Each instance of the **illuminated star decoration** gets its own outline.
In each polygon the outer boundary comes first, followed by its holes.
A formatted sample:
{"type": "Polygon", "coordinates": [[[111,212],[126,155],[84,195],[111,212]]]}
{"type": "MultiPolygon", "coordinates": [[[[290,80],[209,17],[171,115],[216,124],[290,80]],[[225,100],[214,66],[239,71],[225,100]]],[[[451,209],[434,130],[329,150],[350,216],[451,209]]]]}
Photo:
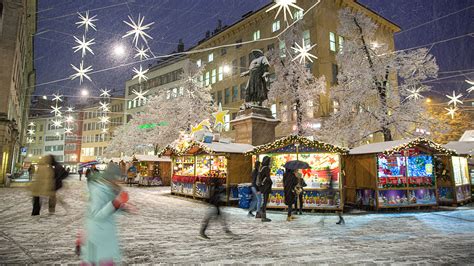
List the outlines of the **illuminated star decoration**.
{"type": "Polygon", "coordinates": [[[139,57],[140,59],[141,60],[149,58],[149,55],[147,54],[148,48],[144,49],[143,45],[141,48],[135,47],[137,48],[135,48],[137,52],[134,56],[134,58],[139,57]]]}
{"type": "Polygon", "coordinates": [[[122,21],[133,29],[129,31],[121,38],[129,37],[127,36],[132,35],[134,35],[133,40],[134,41],[136,47],[138,45],[138,41],[140,37],[141,37],[144,42],[147,43],[146,37],[147,38],[153,39],[151,36],[144,32],[144,30],[146,30],[150,29],[150,26],[154,24],[154,22],[144,25],[143,26],[144,17],[139,14],[138,19],[136,24],[130,16],[128,16],[128,17],[131,23],[124,21],[122,21]]]}
{"type": "Polygon", "coordinates": [[[62,127],[62,121],[58,119],[56,120],[51,121],[53,122],[53,126],[56,128],[62,127]]]}
{"type": "Polygon", "coordinates": [[[103,102],[99,102],[100,105],[99,110],[102,110],[104,112],[108,112],[110,110],[109,107],[109,103],[103,102]]]}
{"type": "Polygon", "coordinates": [[[459,109],[456,107],[452,108],[454,107],[448,107],[450,108],[445,108],[448,112],[445,114],[450,115],[451,115],[451,118],[454,119],[455,112],[459,109]]]}
{"type": "Polygon", "coordinates": [[[107,98],[111,96],[110,92],[109,94],[110,90],[106,89],[100,89],[101,92],[100,97],[104,97],[107,98]]]}
{"type": "Polygon", "coordinates": [[[451,100],[448,103],[448,105],[453,104],[455,108],[457,105],[457,103],[463,104],[463,102],[458,99],[463,96],[462,94],[456,95],[455,91],[453,91],[453,96],[447,95],[446,96],[451,100]]]}
{"type": "Polygon", "coordinates": [[[34,122],[30,122],[28,126],[35,126],[34,122]]]}
{"type": "Polygon", "coordinates": [[[66,127],[65,130],[65,134],[72,134],[72,128],[66,127]]]}
{"type": "Polygon", "coordinates": [[[64,95],[57,94],[53,94],[54,97],[53,97],[52,101],[58,101],[62,102],[62,98],[60,98],[64,95]]]}
{"type": "Polygon", "coordinates": [[[148,93],[148,89],[147,91],[142,91],[141,87],[140,90],[141,91],[134,90],[136,89],[132,90],[132,93],[136,95],[137,96],[133,99],[136,100],[141,100],[145,101],[147,100],[145,96],[144,95],[148,93]]]}
{"type": "Polygon", "coordinates": [[[215,127],[216,129],[218,126],[221,131],[222,129],[225,124],[225,117],[229,111],[227,110],[223,111],[222,108],[222,106],[219,102],[219,107],[217,112],[212,113],[212,114],[215,118],[214,129],[215,127]],[[220,127],[219,126],[220,124],[220,127]]]}
{"type": "Polygon", "coordinates": [[[415,101],[421,98],[423,98],[423,96],[419,93],[421,92],[421,88],[415,88],[411,90],[409,89],[408,88],[408,92],[410,92],[410,95],[408,95],[407,99],[414,99],[415,101]]]}
{"type": "Polygon", "coordinates": [[[466,90],[468,91],[466,92],[471,93],[473,90],[474,92],[474,81],[466,80],[465,81],[470,85],[472,86],[466,90]]]}
{"type": "Polygon", "coordinates": [[[99,118],[99,123],[105,124],[109,123],[109,117],[107,116],[102,116],[100,117],[99,118]]]}
{"type": "Polygon", "coordinates": [[[143,70],[141,64],[139,70],[135,68],[133,68],[133,72],[137,74],[133,76],[132,79],[138,78],[139,82],[140,84],[143,79],[145,81],[149,79],[144,75],[148,72],[149,69],[143,70]]]}
{"type": "Polygon", "coordinates": [[[191,130],[191,134],[193,134],[200,131],[204,129],[204,127],[210,128],[211,125],[209,119],[205,119],[195,126],[192,126],[191,130]]]}
{"type": "Polygon", "coordinates": [[[52,114],[53,112],[55,116],[59,116],[61,115],[61,111],[59,110],[63,107],[61,106],[52,106],[50,107],[54,110],[51,111],[52,114]]]}
{"type": "Polygon", "coordinates": [[[34,129],[28,129],[27,132],[28,135],[34,135],[35,131],[34,129]]]}
{"type": "Polygon", "coordinates": [[[73,122],[73,118],[70,114],[69,116],[67,116],[65,121],[68,123],[69,123],[73,122]]]}
{"type": "Polygon", "coordinates": [[[95,26],[93,23],[93,22],[98,20],[94,18],[98,15],[96,15],[94,16],[89,18],[89,11],[86,11],[85,16],[82,16],[82,14],[78,13],[80,21],[75,23],[78,27],[84,26],[85,28],[85,32],[89,31],[88,30],[88,27],[90,27],[95,30],[96,30],[95,26]]]}
{"type": "Polygon", "coordinates": [[[31,138],[27,138],[27,143],[31,144],[32,142],[33,144],[33,139],[31,138]]]}
{"type": "Polygon", "coordinates": [[[102,128],[102,133],[107,133],[108,129],[109,128],[102,128]]]}
{"type": "Polygon", "coordinates": [[[292,19],[293,19],[293,16],[291,12],[290,7],[296,8],[297,9],[303,11],[303,9],[295,4],[296,2],[296,0],[275,0],[273,6],[266,10],[266,12],[268,12],[278,7],[277,13],[275,16],[275,20],[278,16],[279,14],[283,9],[284,19],[286,22],[287,20],[287,13],[289,14],[292,19]]]}
{"type": "Polygon", "coordinates": [[[71,64],[72,68],[78,73],[76,73],[70,76],[71,80],[73,80],[79,77],[80,81],[80,85],[83,81],[83,79],[84,77],[91,81],[91,78],[86,74],[89,72],[93,70],[92,67],[93,66],[88,66],[88,67],[84,69],[83,66],[83,62],[81,61],[79,68],[71,64]]]}
{"type": "Polygon", "coordinates": [[[73,107],[68,107],[67,110],[67,112],[73,112],[73,107]]]}
{"type": "Polygon", "coordinates": [[[297,43],[295,43],[296,47],[291,47],[298,55],[291,61],[293,61],[299,58],[299,63],[303,63],[302,62],[306,63],[306,59],[307,59],[311,62],[313,62],[314,61],[310,58],[313,57],[314,59],[318,59],[318,58],[310,53],[309,52],[312,48],[316,46],[316,44],[315,44],[311,46],[306,46],[304,43],[304,38],[301,46],[297,43]]]}
{"type": "Polygon", "coordinates": [[[78,45],[73,47],[75,53],[78,51],[82,50],[82,57],[84,57],[88,51],[92,54],[94,54],[92,50],[89,46],[93,44],[95,44],[94,39],[93,39],[86,41],[84,34],[82,37],[82,41],[76,37],[74,36],[75,41],[78,45]]]}

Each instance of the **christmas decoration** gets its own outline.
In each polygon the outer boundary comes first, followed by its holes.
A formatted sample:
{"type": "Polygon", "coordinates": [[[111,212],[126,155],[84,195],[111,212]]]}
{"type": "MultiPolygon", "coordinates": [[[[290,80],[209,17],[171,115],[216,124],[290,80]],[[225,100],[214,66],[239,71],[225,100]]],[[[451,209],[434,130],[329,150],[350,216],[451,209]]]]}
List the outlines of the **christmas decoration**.
{"type": "Polygon", "coordinates": [[[294,43],[296,47],[296,48],[292,46],[291,48],[297,53],[297,56],[291,61],[294,61],[298,59],[299,57],[299,62],[301,65],[302,61],[305,65],[306,63],[306,59],[307,59],[311,62],[313,62],[314,61],[310,58],[318,59],[318,58],[310,53],[309,52],[312,48],[316,46],[316,44],[312,45],[306,46],[303,38],[302,43],[301,47],[298,43],[294,43]]]}
{"type": "Polygon", "coordinates": [[[151,36],[144,32],[144,30],[146,30],[150,29],[150,26],[154,24],[154,22],[144,25],[143,24],[144,19],[145,17],[139,14],[138,19],[136,23],[135,22],[130,16],[128,16],[130,23],[126,21],[122,21],[126,24],[132,28],[133,29],[129,31],[121,38],[125,38],[128,36],[133,35],[133,41],[135,44],[137,47],[139,38],[141,38],[146,44],[147,42],[147,38],[153,39],[151,36]]]}
{"type": "Polygon", "coordinates": [[[76,37],[74,35],[75,42],[79,44],[78,45],[73,47],[75,53],[78,51],[82,51],[82,57],[84,57],[88,51],[92,54],[94,54],[92,50],[89,46],[93,44],[95,44],[94,39],[93,39],[86,41],[85,36],[84,34],[82,37],[82,41],[76,37]]]}
{"type": "Polygon", "coordinates": [[[193,134],[202,130],[206,128],[209,129],[211,125],[209,121],[209,119],[205,119],[198,124],[194,126],[192,126],[191,130],[191,134],[193,134]]]}
{"type": "Polygon", "coordinates": [[[436,151],[437,152],[448,155],[454,155],[455,151],[448,149],[444,148],[443,146],[436,143],[428,139],[424,138],[417,138],[412,140],[407,143],[396,146],[386,150],[383,153],[387,155],[393,155],[393,154],[402,152],[403,150],[407,150],[421,145],[424,146],[428,147],[436,151]]]}
{"type": "Polygon", "coordinates": [[[149,51],[148,47],[146,50],[143,46],[140,48],[135,48],[137,52],[134,56],[134,58],[139,57],[140,61],[141,60],[149,58],[149,54],[148,56],[147,51],[149,51]]]}
{"type": "Polygon", "coordinates": [[[109,98],[111,96],[110,91],[111,90],[105,89],[100,89],[101,94],[99,95],[100,97],[109,98]]]}
{"type": "Polygon", "coordinates": [[[136,95],[136,97],[132,100],[142,100],[146,102],[147,98],[144,95],[148,93],[149,92],[148,90],[143,92],[141,88],[140,89],[139,91],[138,91],[134,89],[133,88],[132,93],[136,95]]]}
{"type": "Polygon", "coordinates": [[[108,112],[109,110],[109,106],[110,104],[106,102],[99,102],[100,105],[99,110],[103,111],[104,112],[108,112]]]}
{"type": "Polygon", "coordinates": [[[459,110],[458,109],[457,107],[448,107],[450,108],[445,108],[448,112],[446,114],[451,116],[451,119],[454,119],[455,112],[459,110]]]}
{"type": "Polygon", "coordinates": [[[53,94],[53,98],[52,101],[54,101],[59,102],[57,101],[61,102],[63,101],[62,99],[62,95],[58,94],[53,94]]]}
{"type": "Polygon", "coordinates": [[[213,115],[215,119],[214,128],[218,128],[221,132],[225,124],[225,117],[228,113],[229,112],[228,110],[224,110],[223,112],[222,108],[221,103],[219,103],[218,111],[211,114],[213,115]]]}
{"type": "Polygon", "coordinates": [[[422,89],[423,88],[415,88],[413,89],[408,89],[409,94],[410,93],[407,97],[407,99],[412,99],[416,101],[417,100],[421,98],[423,98],[423,97],[420,93],[422,89]]]}
{"type": "Polygon", "coordinates": [[[83,80],[84,77],[91,81],[91,78],[86,74],[89,72],[93,70],[92,67],[93,66],[88,66],[88,67],[84,69],[83,65],[83,61],[81,61],[79,68],[71,64],[72,67],[77,73],[70,76],[71,80],[73,80],[79,77],[80,81],[80,84],[82,84],[83,80]]]}
{"type": "Polygon", "coordinates": [[[466,80],[465,81],[470,85],[472,86],[466,90],[468,91],[466,92],[471,93],[473,90],[474,92],[474,81],[466,80]]]}
{"type": "Polygon", "coordinates": [[[133,79],[138,78],[139,83],[143,82],[141,81],[143,80],[145,81],[149,79],[144,75],[148,72],[149,69],[144,70],[142,69],[142,65],[140,65],[139,70],[135,68],[133,68],[133,72],[136,74],[131,78],[133,79]]]}
{"type": "Polygon", "coordinates": [[[87,32],[89,27],[90,27],[96,31],[95,25],[92,23],[95,21],[97,21],[97,19],[95,19],[96,15],[92,17],[89,18],[89,11],[85,11],[85,16],[82,16],[82,14],[78,13],[79,17],[82,20],[78,22],[76,22],[76,25],[78,25],[78,28],[84,26],[85,30],[85,32],[87,32]]]}
{"type": "Polygon", "coordinates": [[[295,4],[296,2],[296,0],[275,0],[273,6],[266,10],[266,12],[268,12],[274,9],[278,8],[277,12],[275,16],[275,20],[277,18],[281,11],[283,11],[284,16],[284,20],[287,21],[287,12],[292,19],[293,19],[293,16],[290,7],[292,7],[301,11],[303,11],[303,9],[295,4]]]}
{"type": "Polygon", "coordinates": [[[457,103],[462,104],[464,103],[458,99],[463,96],[462,94],[456,95],[456,93],[457,92],[453,91],[453,95],[452,96],[448,95],[445,96],[451,100],[448,102],[448,106],[449,105],[453,104],[455,108],[457,105],[457,103]]]}

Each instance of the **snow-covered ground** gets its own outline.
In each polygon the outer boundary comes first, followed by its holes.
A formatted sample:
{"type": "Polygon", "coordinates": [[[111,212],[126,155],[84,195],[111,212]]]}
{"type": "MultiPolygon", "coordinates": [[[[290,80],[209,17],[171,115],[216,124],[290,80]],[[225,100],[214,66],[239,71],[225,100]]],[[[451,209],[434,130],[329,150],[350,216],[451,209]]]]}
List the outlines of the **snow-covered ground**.
{"type": "MultiPolygon", "coordinates": [[[[287,263],[457,263],[461,264],[474,263],[474,207],[465,207],[450,211],[386,214],[347,215],[344,227],[336,225],[337,218],[332,214],[305,214],[295,221],[287,223],[285,213],[278,211],[269,213],[272,223],[263,223],[247,216],[246,210],[230,207],[225,209],[231,230],[240,237],[234,238],[224,235],[219,224],[211,224],[208,234],[212,240],[201,240],[198,236],[199,227],[207,206],[200,202],[171,196],[168,188],[126,188],[130,193],[131,201],[139,207],[139,214],[121,216],[119,223],[124,263],[287,263]]],[[[49,216],[45,205],[41,217],[31,217],[31,198],[24,188],[0,188],[0,263],[79,263],[78,258],[74,254],[74,244],[77,231],[81,228],[87,197],[85,181],[80,182],[74,175],[67,182],[66,188],[61,192],[70,206],[68,214],[58,205],[56,215],[49,216]]]]}

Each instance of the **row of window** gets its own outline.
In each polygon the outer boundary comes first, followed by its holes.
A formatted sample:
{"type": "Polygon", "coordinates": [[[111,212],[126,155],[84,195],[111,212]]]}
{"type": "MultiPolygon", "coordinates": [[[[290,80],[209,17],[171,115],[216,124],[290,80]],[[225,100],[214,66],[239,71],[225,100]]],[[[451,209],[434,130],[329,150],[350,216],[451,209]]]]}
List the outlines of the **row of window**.
{"type": "Polygon", "coordinates": [[[62,133],[61,135],[45,136],[45,141],[57,141],[62,140],[64,139],[64,135],[62,133]]]}
{"type": "Polygon", "coordinates": [[[75,154],[65,154],[65,162],[77,162],[78,160],[78,156],[75,154]]]}
{"type": "Polygon", "coordinates": [[[106,147],[92,147],[88,148],[82,148],[81,151],[81,155],[84,156],[101,156],[105,153],[106,147]]]}
{"type": "Polygon", "coordinates": [[[108,141],[111,139],[109,135],[110,134],[97,134],[93,135],[86,135],[82,136],[82,143],[88,143],[101,142],[108,141]]]}
{"type": "Polygon", "coordinates": [[[75,148],[77,148],[75,143],[68,143],[70,144],[66,144],[65,147],[65,151],[72,151],[77,149],[75,148]]]}
{"type": "Polygon", "coordinates": [[[63,151],[64,150],[64,146],[62,145],[52,145],[50,146],[45,146],[45,152],[63,151]]]}
{"type": "Polygon", "coordinates": [[[183,72],[184,72],[182,68],[181,69],[175,70],[157,77],[149,79],[147,81],[140,84],[133,85],[128,88],[128,95],[132,95],[133,94],[133,90],[139,90],[141,85],[143,89],[147,89],[156,87],[170,83],[176,81],[180,79],[183,72]]]}
{"type": "Polygon", "coordinates": [[[228,104],[232,102],[234,102],[245,99],[245,95],[246,83],[243,83],[239,85],[241,86],[236,85],[231,88],[227,88],[223,90],[212,93],[211,93],[213,101],[217,103],[218,104],[228,104]],[[239,90],[240,92],[240,98],[239,95],[239,90]]]}

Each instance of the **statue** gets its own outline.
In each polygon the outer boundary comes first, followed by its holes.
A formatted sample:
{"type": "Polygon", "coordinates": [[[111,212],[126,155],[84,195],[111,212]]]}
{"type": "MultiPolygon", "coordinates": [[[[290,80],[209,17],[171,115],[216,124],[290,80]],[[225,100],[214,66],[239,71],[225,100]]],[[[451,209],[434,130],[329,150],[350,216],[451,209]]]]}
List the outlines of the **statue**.
{"type": "Polygon", "coordinates": [[[249,79],[246,88],[246,92],[245,103],[256,104],[261,107],[264,101],[268,99],[268,80],[267,76],[271,73],[268,72],[270,66],[268,60],[264,55],[263,51],[257,49],[253,49],[252,53],[255,59],[251,61],[249,66],[249,70],[242,73],[241,76],[245,76],[249,75],[249,79]]]}

